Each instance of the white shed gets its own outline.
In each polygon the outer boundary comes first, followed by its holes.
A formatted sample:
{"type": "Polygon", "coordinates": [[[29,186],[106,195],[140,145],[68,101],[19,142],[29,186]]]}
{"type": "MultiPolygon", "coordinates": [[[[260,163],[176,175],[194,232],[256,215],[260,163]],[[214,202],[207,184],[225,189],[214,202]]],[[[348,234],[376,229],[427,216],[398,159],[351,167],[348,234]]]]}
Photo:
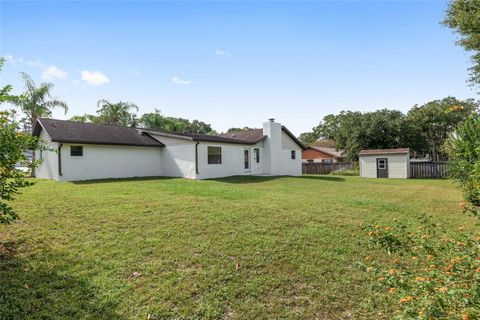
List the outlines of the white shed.
{"type": "Polygon", "coordinates": [[[359,154],[360,176],[368,178],[410,178],[410,152],[409,148],[399,148],[397,149],[388,149],[366,150],[362,150],[359,154]]]}

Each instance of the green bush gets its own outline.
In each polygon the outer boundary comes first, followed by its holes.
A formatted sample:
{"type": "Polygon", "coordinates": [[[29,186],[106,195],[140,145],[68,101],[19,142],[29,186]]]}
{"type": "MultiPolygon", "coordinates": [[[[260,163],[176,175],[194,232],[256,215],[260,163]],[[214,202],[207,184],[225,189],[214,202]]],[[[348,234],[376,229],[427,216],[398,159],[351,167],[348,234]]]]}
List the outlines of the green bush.
{"type": "Polygon", "coordinates": [[[465,227],[461,227],[454,237],[449,236],[446,231],[431,222],[430,218],[422,218],[420,227],[407,226],[397,221],[388,226],[364,226],[367,239],[367,244],[371,249],[380,248],[386,250],[387,255],[366,256],[358,265],[367,272],[371,280],[372,291],[380,293],[370,298],[373,305],[381,303],[383,299],[387,299],[386,303],[396,305],[396,319],[480,319],[480,247],[480,237],[469,234],[465,231],[465,227]],[[382,293],[389,293],[386,298],[382,293]]]}
{"type": "Polygon", "coordinates": [[[449,175],[460,183],[462,189],[467,203],[463,205],[464,209],[471,211],[478,215],[480,212],[480,115],[474,115],[467,118],[463,124],[458,127],[454,134],[453,133],[447,143],[446,148],[449,155],[449,175]]]}
{"type": "Polygon", "coordinates": [[[349,169],[342,169],[334,171],[333,170],[330,174],[332,175],[345,176],[359,176],[360,174],[360,172],[358,164],[355,163],[353,168],[349,169]]]}

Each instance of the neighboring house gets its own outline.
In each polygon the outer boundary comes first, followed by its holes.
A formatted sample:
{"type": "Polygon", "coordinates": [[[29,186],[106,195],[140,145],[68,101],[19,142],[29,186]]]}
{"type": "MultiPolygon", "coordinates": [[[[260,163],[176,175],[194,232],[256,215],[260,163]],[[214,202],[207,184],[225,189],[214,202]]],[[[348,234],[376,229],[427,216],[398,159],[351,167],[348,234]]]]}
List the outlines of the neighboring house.
{"type": "Polygon", "coordinates": [[[50,150],[37,152],[37,158],[42,159],[42,163],[36,170],[36,177],[67,181],[114,178],[159,176],[182,177],[192,179],[201,179],[222,177],[236,175],[301,175],[301,152],[305,147],[287,128],[271,120],[263,124],[263,129],[256,129],[229,134],[211,135],[169,132],[161,130],[113,126],[42,118],[37,121],[33,134],[46,141],[50,150]]]}
{"type": "Polygon", "coordinates": [[[303,162],[311,163],[315,162],[330,163],[334,163],[342,161],[343,159],[342,151],[338,150],[338,151],[334,148],[322,147],[310,146],[302,151],[302,158],[303,162]]]}
{"type": "Polygon", "coordinates": [[[361,177],[374,178],[410,178],[410,152],[409,148],[399,148],[397,149],[387,149],[367,150],[363,150],[359,152],[360,175],[361,177]]]}

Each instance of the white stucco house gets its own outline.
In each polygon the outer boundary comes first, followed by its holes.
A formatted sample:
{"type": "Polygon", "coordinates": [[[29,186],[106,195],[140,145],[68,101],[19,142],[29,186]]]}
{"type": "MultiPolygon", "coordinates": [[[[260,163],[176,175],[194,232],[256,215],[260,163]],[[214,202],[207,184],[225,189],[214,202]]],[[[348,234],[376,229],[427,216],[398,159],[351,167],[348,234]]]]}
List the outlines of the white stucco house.
{"type": "Polygon", "coordinates": [[[410,178],[410,152],[409,148],[398,148],[396,149],[384,149],[362,150],[359,154],[360,176],[368,178],[410,178]]]}
{"type": "Polygon", "coordinates": [[[179,177],[194,179],[216,178],[237,175],[284,175],[299,176],[302,172],[302,152],[305,148],[299,140],[285,127],[271,119],[263,124],[263,128],[239,132],[231,134],[213,135],[168,132],[161,130],[141,128],[125,127],[42,118],[36,122],[33,134],[41,138],[48,145],[49,150],[36,152],[36,158],[43,160],[35,172],[35,177],[66,181],[73,181],[99,179],[158,176],[179,177]]]}

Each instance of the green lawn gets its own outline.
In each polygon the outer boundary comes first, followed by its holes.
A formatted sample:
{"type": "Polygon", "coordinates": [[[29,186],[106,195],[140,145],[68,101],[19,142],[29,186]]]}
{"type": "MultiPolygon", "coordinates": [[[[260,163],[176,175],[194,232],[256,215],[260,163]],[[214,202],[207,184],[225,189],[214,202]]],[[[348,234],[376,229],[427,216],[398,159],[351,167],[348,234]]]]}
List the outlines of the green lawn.
{"type": "Polygon", "coordinates": [[[388,224],[395,218],[414,225],[421,214],[429,214],[452,233],[463,225],[473,229],[474,219],[462,214],[458,206],[462,196],[454,184],[447,180],[369,180],[356,177],[306,176],[297,178],[240,177],[203,181],[168,178],[70,183],[41,180],[33,187],[25,189],[13,204],[22,219],[0,230],[0,317],[6,319],[54,318],[73,319],[148,319],[182,318],[238,319],[389,318],[396,306],[385,304],[372,307],[367,275],[356,264],[368,255],[380,255],[384,252],[371,252],[362,240],[362,223],[388,224]],[[131,276],[136,271],[140,276],[131,276]]]}

